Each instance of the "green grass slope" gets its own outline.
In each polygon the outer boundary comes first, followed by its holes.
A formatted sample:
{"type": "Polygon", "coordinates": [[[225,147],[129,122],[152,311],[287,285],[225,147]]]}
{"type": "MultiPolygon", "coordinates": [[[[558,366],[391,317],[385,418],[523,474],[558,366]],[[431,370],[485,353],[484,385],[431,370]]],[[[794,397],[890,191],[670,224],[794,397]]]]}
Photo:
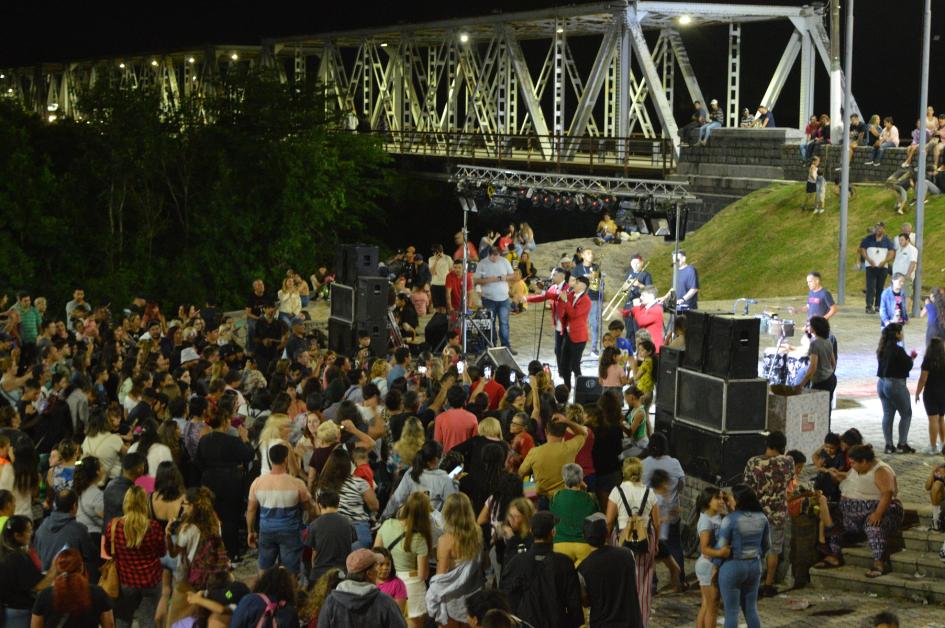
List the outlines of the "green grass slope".
{"type": "MultiPolygon", "coordinates": [[[[811,269],[821,272],[825,286],[836,294],[838,271],[839,203],[835,186],[830,186],[825,213],[817,215],[801,210],[805,197],[804,184],[777,184],[748,195],[726,208],[682,243],[689,262],[698,269],[701,283],[700,299],[733,299],[749,296],[755,298],[806,294],[805,274],[811,269]]],[[[857,249],[869,226],[883,220],[890,235],[897,234],[903,222],[915,223],[914,209],[901,217],[894,213],[894,193],[878,186],[857,186],[849,207],[848,239],[845,249],[847,257],[847,296],[858,299],[865,284],[864,273],[856,271],[857,249]]],[[[931,197],[926,204],[923,261],[925,287],[945,285],[945,237],[945,196],[931,197]]],[[[654,250],[650,269],[658,286],[670,286],[672,243],[665,243],[654,250]]]]}

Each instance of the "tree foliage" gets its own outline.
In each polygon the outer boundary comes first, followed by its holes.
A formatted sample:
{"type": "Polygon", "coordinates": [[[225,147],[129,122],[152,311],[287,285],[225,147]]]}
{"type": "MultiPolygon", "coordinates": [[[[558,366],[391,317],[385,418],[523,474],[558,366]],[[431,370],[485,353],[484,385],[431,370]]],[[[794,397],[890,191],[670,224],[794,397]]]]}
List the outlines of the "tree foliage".
{"type": "Polygon", "coordinates": [[[378,219],[378,203],[393,182],[389,160],[374,137],[341,132],[326,119],[324,103],[315,85],[299,89],[259,75],[233,80],[220,95],[200,101],[186,99],[174,113],[162,115],[156,90],[123,89],[104,79],[80,101],[84,119],[46,124],[9,102],[0,104],[0,281],[12,290],[23,286],[59,305],[80,284],[96,303],[126,304],[133,296],[146,296],[164,303],[203,303],[206,298],[228,306],[241,306],[251,280],[257,276],[276,284],[289,266],[307,274],[320,262],[330,262],[336,243],[358,237],[365,223],[378,219]]]}

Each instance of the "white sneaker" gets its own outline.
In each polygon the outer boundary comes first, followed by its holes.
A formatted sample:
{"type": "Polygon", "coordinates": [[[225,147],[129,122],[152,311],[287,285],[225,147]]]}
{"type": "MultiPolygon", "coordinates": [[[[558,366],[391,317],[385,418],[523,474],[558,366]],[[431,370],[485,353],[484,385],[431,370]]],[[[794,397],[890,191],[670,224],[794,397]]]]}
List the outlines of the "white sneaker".
{"type": "Polygon", "coordinates": [[[922,450],[922,453],[926,455],[939,455],[941,451],[934,446],[934,445],[930,445],[922,450]]]}
{"type": "Polygon", "coordinates": [[[903,168],[906,168],[910,166],[909,162],[903,162],[899,165],[903,168]]]}
{"type": "Polygon", "coordinates": [[[873,165],[874,162],[871,160],[864,162],[864,165],[873,165]]]}

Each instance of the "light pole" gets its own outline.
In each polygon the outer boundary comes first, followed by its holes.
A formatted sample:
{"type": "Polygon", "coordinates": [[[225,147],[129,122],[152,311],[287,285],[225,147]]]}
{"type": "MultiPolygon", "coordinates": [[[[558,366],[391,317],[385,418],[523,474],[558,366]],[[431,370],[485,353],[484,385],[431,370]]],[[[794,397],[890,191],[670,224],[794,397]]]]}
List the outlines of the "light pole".
{"type": "Polygon", "coordinates": [[[916,247],[919,252],[916,266],[915,279],[913,286],[913,316],[918,316],[921,308],[921,292],[923,261],[924,199],[927,187],[926,182],[926,171],[927,153],[925,137],[927,129],[927,115],[929,63],[930,51],[931,0],[925,0],[923,32],[922,66],[920,78],[920,108],[919,149],[916,179],[916,247]]]}
{"type": "Polygon", "coordinates": [[[839,305],[845,305],[845,292],[847,252],[849,187],[849,167],[851,98],[852,90],[852,62],[854,14],[854,0],[848,0],[846,28],[845,73],[845,83],[843,105],[843,119],[842,123],[843,135],[841,163],[840,203],[839,216],[840,220],[839,231],[837,299],[839,305]]]}

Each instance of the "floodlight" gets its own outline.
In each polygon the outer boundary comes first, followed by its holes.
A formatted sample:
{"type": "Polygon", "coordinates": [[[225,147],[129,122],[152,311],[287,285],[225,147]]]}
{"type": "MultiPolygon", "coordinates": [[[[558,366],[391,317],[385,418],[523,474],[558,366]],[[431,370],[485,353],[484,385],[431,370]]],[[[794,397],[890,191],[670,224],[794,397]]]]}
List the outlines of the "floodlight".
{"type": "Polygon", "coordinates": [[[235,52],[230,55],[231,60],[236,61],[240,58],[239,57],[237,53],[235,52]]]}
{"type": "Polygon", "coordinates": [[[380,42],[380,47],[383,48],[389,47],[387,42],[382,42],[381,44],[380,42]]]}
{"type": "Polygon", "coordinates": [[[156,67],[158,66],[158,61],[156,60],[152,60],[151,62],[151,66],[156,67]]]}
{"type": "Polygon", "coordinates": [[[564,32],[564,28],[560,26],[556,28],[556,33],[559,34],[563,34],[564,32]]]}
{"type": "Polygon", "coordinates": [[[195,62],[195,58],[191,56],[192,57],[189,57],[187,61],[188,61],[189,64],[194,64],[195,62]]]}
{"type": "Polygon", "coordinates": [[[120,62],[118,67],[121,69],[125,69],[126,65],[122,62],[121,64],[120,62]]]}
{"type": "Polygon", "coordinates": [[[684,26],[692,23],[692,17],[689,15],[683,15],[678,18],[678,20],[679,24],[684,26]]]}
{"type": "Polygon", "coordinates": [[[466,33],[460,33],[459,38],[460,42],[463,43],[467,43],[469,40],[469,35],[466,33]]]}

